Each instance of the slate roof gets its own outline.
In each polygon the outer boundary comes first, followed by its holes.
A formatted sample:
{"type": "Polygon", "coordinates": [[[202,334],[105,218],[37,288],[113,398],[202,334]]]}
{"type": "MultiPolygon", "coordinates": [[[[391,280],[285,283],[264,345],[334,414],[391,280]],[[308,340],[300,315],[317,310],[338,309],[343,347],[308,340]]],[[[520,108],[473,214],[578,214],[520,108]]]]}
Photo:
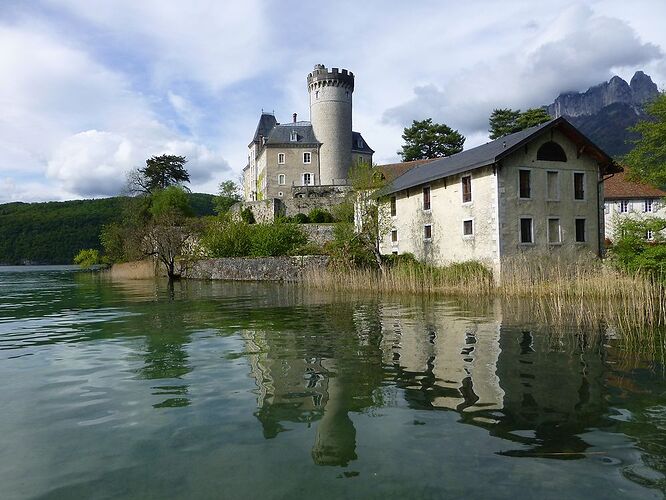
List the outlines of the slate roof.
{"type": "Polygon", "coordinates": [[[369,153],[374,153],[374,150],[372,150],[359,132],[352,132],[352,152],[369,153]],[[361,140],[362,147],[357,146],[361,140]]]}
{"type": "Polygon", "coordinates": [[[315,136],[310,122],[294,122],[296,123],[291,123],[276,125],[268,135],[267,144],[279,144],[292,145],[296,144],[303,145],[319,145],[320,143],[315,136]],[[291,141],[291,134],[292,130],[295,130],[297,134],[297,141],[291,141]]]}
{"type": "Polygon", "coordinates": [[[496,163],[539,135],[553,128],[558,128],[570,138],[581,145],[586,147],[585,153],[593,155],[600,163],[604,173],[611,173],[623,170],[609,156],[596,146],[564,118],[560,117],[540,125],[523,130],[500,138],[477,147],[447,157],[436,159],[409,169],[403,174],[393,180],[381,194],[387,195],[439,179],[496,163]]]}
{"type": "Polygon", "coordinates": [[[277,125],[277,121],[274,115],[272,114],[262,112],[260,119],[253,137],[253,142],[260,142],[262,137],[267,137],[272,129],[277,125]]]}
{"type": "Polygon", "coordinates": [[[621,199],[626,199],[659,198],[666,197],[666,192],[647,184],[629,181],[626,176],[626,172],[622,172],[614,175],[604,181],[604,196],[606,200],[621,199]]]}

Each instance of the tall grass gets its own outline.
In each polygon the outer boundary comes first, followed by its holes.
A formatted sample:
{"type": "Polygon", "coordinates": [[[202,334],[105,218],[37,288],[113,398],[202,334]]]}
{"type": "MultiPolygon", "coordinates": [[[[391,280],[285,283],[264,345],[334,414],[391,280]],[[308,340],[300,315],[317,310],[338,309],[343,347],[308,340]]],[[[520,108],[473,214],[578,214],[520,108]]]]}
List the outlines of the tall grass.
{"type": "Polygon", "coordinates": [[[470,297],[493,296],[508,301],[517,301],[532,304],[534,317],[548,324],[565,324],[589,328],[604,322],[644,340],[646,335],[637,330],[642,326],[657,327],[666,326],[666,290],[663,283],[642,274],[627,274],[610,267],[597,260],[582,258],[570,259],[539,256],[509,258],[502,262],[502,278],[500,283],[495,282],[490,271],[482,263],[472,261],[438,268],[411,262],[401,263],[387,269],[384,273],[370,269],[357,269],[340,266],[310,270],[303,276],[306,286],[337,291],[365,291],[373,293],[412,293],[466,296],[470,297]]]}

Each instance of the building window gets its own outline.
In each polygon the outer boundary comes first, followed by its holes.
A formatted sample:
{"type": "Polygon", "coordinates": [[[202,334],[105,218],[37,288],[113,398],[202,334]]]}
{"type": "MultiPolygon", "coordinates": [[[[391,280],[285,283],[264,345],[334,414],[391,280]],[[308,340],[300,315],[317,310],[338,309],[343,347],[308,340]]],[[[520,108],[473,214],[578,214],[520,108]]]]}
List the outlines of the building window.
{"type": "Polygon", "coordinates": [[[651,230],[647,230],[646,233],[646,239],[649,241],[653,241],[654,239],[654,232],[651,230]]]}
{"type": "Polygon", "coordinates": [[[283,153],[278,153],[278,164],[284,164],[285,162],[285,154],[283,153]]]}
{"type": "Polygon", "coordinates": [[[310,164],[311,162],[311,153],[309,152],[304,152],[303,155],[303,163],[306,164],[310,164]]]}
{"type": "Polygon", "coordinates": [[[431,240],[432,238],[432,225],[430,224],[426,224],[428,225],[424,225],[424,239],[427,240],[431,240]]]}
{"type": "Polygon", "coordinates": [[[644,212],[652,212],[653,210],[653,200],[651,199],[646,199],[644,203],[644,212]]]}
{"type": "Polygon", "coordinates": [[[533,232],[533,223],[532,218],[520,218],[520,244],[530,244],[534,243],[533,232]]]}
{"type": "Polygon", "coordinates": [[[296,131],[294,130],[292,130],[290,134],[290,140],[291,142],[295,142],[298,140],[298,136],[296,131]]]}
{"type": "Polygon", "coordinates": [[[431,206],[430,187],[424,187],[423,190],[423,210],[430,210],[431,206]]]}
{"type": "Polygon", "coordinates": [[[393,243],[397,243],[398,239],[398,231],[394,229],[394,230],[391,231],[391,242],[393,243]]]}
{"type": "Polygon", "coordinates": [[[547,228],[548,232],[548,243],[553,244],[561,244],[561,227],[559,218],[548,218],[548,224],[547,228]]]}
{"type": "Polygon", "coordinates": [[[547,171],[547,199],[551,201],[559,201],[559,176],[557,171],[547,171]]]}
{"type": "Polygon", "coordinates": [[[363,149],[364,145],[363,140],[359,137],[357,140],[357,146],[359,149],[363,149]]]}
{"type": "Polygon", "coordinates": [[[574,200],[585,200],[585,173],[575,172],[574,175],[574,200]]]}
{"type": "Polygon", "coordinates": [[[303,186],[313,185],[313,175],[310,173],[304,173],[302,176],[303,186]]]}
{"type": "Polygon", "coordinates": [[[471,219],[469,220],[464,220],[463,223],[463,236],[473,236],[473,220],[471,219]]]}
{"type": "Polygon", "coordinates": [[[283,192],[279,191],[281,192],[278,192],[278,196],[281,197],[283,197],[283,192]]]}
{"type": "Polygon", "coordinates": [[[397,214],[397,200],[396,196],[392,196],[390,199],[390,212],[392,217],[395,217],[397,214]]]}
{"type": "Polygon", "coordinates": [[[529,199],[531,196],[530,170],[524,170],[520,169],[519,172],[519,197],[523,199],[529,199]]]}
{"type": "Polygon", "coordinates": [[[563,149],[560,145],[553,141],[550,141],[545,143],[538,149],[537,154],[537,160],[550,161],[566,162],[567,158],[565,153],[563,149]]]}
{"type": "Polygon", "coordinates": [[[626,200],[621,200],[619,203],[619,211],[622,213],[627,213],[628,211],[628,201],[626,200]]]}
{"type": "Polygon", "coordinates": [[[471,176],[465,176],[461,178],[462,192],[462,203],[472,202],[471,180],[471,176]]]}
{"type": "Polygon", "coordinates": [[[580,218],[575,218],[575,234],[576,242],[586,242],[586,219],[580,218]]]}
{"type": "Polygon", "coordinates": [[[286,183],[286,175],[284,174],[278,174],[277,178],[278,182],[278,185],[285,185],[286,183]]]}

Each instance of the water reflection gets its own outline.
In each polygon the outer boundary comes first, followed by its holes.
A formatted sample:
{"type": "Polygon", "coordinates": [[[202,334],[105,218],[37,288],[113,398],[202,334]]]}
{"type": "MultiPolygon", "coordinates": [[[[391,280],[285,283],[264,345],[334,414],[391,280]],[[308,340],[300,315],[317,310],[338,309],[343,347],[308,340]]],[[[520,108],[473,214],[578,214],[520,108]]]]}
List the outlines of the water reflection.
{"type": "MultiPolygon", "coordinates": [[[[238,472],[251,462],[265,475],[281,459],[295,470],[288,482],[310,481],[310,489],[330,474],[360,482],[376,471],[389,471],[381,483],[397,489],[396,482],[414,480],[423,470],[431,484],[439,485],[441,469],[447,465],[467,486],[477,466],[496,482],[512,470],[538,476],[539,467],[572,475],[571,464],[585,469],[591,490],[605,485],[608,464],[634,483],[665,491],[666,402],[662,364],[645,356],[628,357],[601,325],[597,331],[557,330],[534,323],[519,305],[490,300],[342,297],[286,285],[183,282],[168,288],[165,283],[149,281],[106,282],[87,275],[31,277],[29,283],[45,282],[44,289],[32,296],[21,278],[0,285],[5,294],[0,306],[0,351],[35,354],[33,365],[23,360],[24,372],[12,368],[20,363],[12,357],[3,367],[7,380],[18,379],[30,390],[18,395],[6,388],[7,395],[24,400],[25,414],[2,427],[9,437],[23,420],[40,414],[31,410],[36,389],[20,373],[42,373],[52,384],[41,391],[42,405],[61,417],[60,428],[84,430],[93,456],[92,442],[138,442],[125,453],[132,468],[143,454],[174,472],[176,464],[208,482],[232,464],[240,485],[253,482],[238,472]]],[[[109,446],[97,464],[118,453],[109,446]]],[[[41,469],[45,485],[49,482],[52,466],[41,469]]],[[[34,429],[50,429],[43,421],[35,421],[34,429]]],[[[16,437],[13,447],[20,450],[22,440],[16,437]]],[[[366,493],[378,485],[370,481],[366,493]]],[[[48,438],[58,441],[56,430],[48,438]]]]}

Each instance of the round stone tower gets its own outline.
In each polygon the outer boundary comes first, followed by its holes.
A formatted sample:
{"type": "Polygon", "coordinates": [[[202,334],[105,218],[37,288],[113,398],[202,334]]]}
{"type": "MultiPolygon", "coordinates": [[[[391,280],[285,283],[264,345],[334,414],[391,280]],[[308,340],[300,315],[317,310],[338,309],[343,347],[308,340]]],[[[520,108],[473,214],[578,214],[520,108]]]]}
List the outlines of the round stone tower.
{"type": "Polygon", "coordinates": [[[352,161],[352,95],[354,88],[354,74],[344,69],[333,68],[329,71],[324,65],[317,64],[307,78],[310,101],[310,119],[316,139],[322,143],[319,156],[320,166],[320,177],[319,181],[320,185],[346,184],[348,176],[348,172],[352,161]]]}

